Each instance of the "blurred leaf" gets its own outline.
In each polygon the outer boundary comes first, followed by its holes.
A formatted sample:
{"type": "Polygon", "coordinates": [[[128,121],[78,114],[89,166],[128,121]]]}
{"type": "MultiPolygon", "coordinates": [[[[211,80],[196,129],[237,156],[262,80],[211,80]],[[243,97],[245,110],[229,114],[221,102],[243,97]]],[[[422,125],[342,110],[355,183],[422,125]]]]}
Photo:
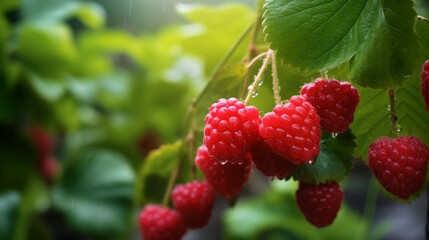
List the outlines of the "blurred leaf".
{"type": "Polygon", "coordinates": [[[247,69],[246,65],[237,63],[235,64],[227,65],[220,69],[220,71],[209,81],[204,89],[196,100],[194,107],[195,112],[193,116],[193,120],[198,130],[202,130],[205,124],[204,120],[208,112],[211,105],[216,102],[221,98],[238,97],[242,86],[242,81],[246,73],[247,69]]]}
{"type": "Polygon", "coordinates": [[[56,122],[60,124],[59,125],[68,129],[75,129],[79,127],[80,125],[78,109],[77,104],[72,98],[69,97],[58,100],[52,107],[53,107],[53,113],[56,118],[56,122]]]}
{"type": "Polygon", "coordinates": [[[421,52],[420,50],[419,54],[421,55],[420,58],[423,61],[420,61],[421,65],[425,60],[429,59],[429,44],[426,43],[429,41],[429,20],[425,19],[424,21],[423,19],[416,22],[416,31],[420,41],[421,52]]]}
{"type": "Polygon", "coordinates": [[[41,74],[44,74],[52,76],[60,76],[66,72],[76,57],[76,52],[71,31],[66,25],[58,24],[41,25],[27,24],[20,29],[18,37],[17,50],[18,55],[25,64],[33,70],[41,74]]]}
{"type": "MultiPolygon", "coordinates": [[[[144,205],[148,203],[153,203],[157,204],[161,203],[166,189],[167,187],[170,176],[176,167],[180,158],[187,156],[182,155],[183,141],[177,141],[173,144],[167,144],[163,145],[158,149],[150,152],[139,171],[139,176],[136,191],[138,202],[140,205],[144,205]]],[[[177,182],[184,182],[183,175],[181,180],[180,177],[177,182]]],[[[182,168],[189,172],[189,170],[185,167],[182,168]]]]}
{"type": "Polygon", "coordinates": [[[102,75],[97,78],[98,84],[97,93],[98,91],[97,98],[98,100],[104,107],[112,109],[118,108],[125,103],[127,103],[130,97],[132,84],[130,76],[124,71],[117,71],[112,73],[102,75]]]}
{"type": "Polygon", "coordinates": [[[322,72],[328,69],[333,68],[351,59],[350,72],[351,78],[361,85],[375,88],[394,87],[400,86],[405,76],[411,74],[416,66],[417,44],[417,37],[414,31],[416,15],[413,1],[377,1],[373,0],[347,1],[336,1],[320,0],[316,1],[288,0],[272,1],[267,1],[264,24],[267,35],[266,40],[271,42],[271,48],[278,50],[278,54],[286,64],[290,64],[303,70],[322,72]]]}
{"type": "MultiPolygon", "coordinates": [[[[178,4],[176,8],[179,13],[193,24],[182,26],[182,33],[185,37],[181,44],[185,52],[197,55],[202,58],[205,63],[205,70],[207,74],[212,72],[216,66],[246,28],[255,19],[255,13],[246,5],[235,3],[225,3],[225,4],[214,6],[199,4],[178,4]]],[[[236,50],[232,56],[230,62],[240,61],[245,54],[248,47],[248,37],[236,50]]]]}
{"type": "Polygon", "coordinates": [[[353,141],[354,137],[348,130],[347,132],[339,134],[334,139],[329,132],[323,132],[320,147],[320,152],[314,165],[304,164],[298,165],[292,173],[293,178],[296,180],[317,184],[331,181],[335,181],[339,182],[346,177],[353,167],[353,149],[355,145],[353,141]]]}
{"type": "Polygon", "coordinates": [[[351,210],[343,203],[336,219],[332,225],[324,228],[317,228],[309,224],[299,210],[295,202],[295,193],[290,191],[296,188],[287,186],[296,184],[296,182],[277,181],[276,186],[281,184],[285,185],[286,192],[278,186],[269,190],[261,196],[247,199],[240,202],[232,209],[227,210],[223,217],[224,235],[225,239],[243,240],[270,239],[278,239],[276,237],[280,237],[280,239],[325,239],[329,240],[340,239],[364,239],[368,230],[365,223],[355,212],[351,210]]]}
{"type": "Polygon", "coordinates": [[[30,73],[30,75],[29,80],[31,85],[37,94],[45,100],[51,102],[53,102],[61,98],[61,97],[65,92],[64,82],[63,79],[53,79],[39,75],[36,73],[30,73]]]}
{"type": "Polygon", "coordinates": [[[74,17],[78,18],[81,21],[87,26],[91,28],[99,28],[104,25],[105,13],[103,8],[98,3],[92,2],[57,0],[22,0],[22,5],[21,12],[25,21],[42,23],[63,21],[69,18],[74,17]]]}
{"type": "Polygon", "coordinates": [[[21,1],[22,0],[4,0],[0,1],[0,12],[5,12],[9,11],[18,7],[21,1]]]}
{"type": "Polygon", "coordinates": [[[7,20],[0,11],[0,77],[2,74],[6,69],[5,70],[6,58],[6,50],[5,46],[10,34],[9,24],[7,20]]]}
{"type": "Polygon", "coordinates": [[[135,174],[128,164],[126,159],[117,153],[106,150],[88,150],[80,155],[76,160],[65,166],[63,175],[53,192],[53,203],[56,209],[62,213],[69,224],[78,230],[97,237],[112,237],[117,236],[125,231],[128,226],[133,205],[133,193],[135,174]]]}
{"type": "Polygon", "coordinates": [[[14,229],[16,225],[16,223],[18,212],[19,205],[21,201],[21,197],[19,193],[15,191],[10,191],[4,192],[0,195],[0,216],[2,216],[0,219],[0,239],[5,240],[10,239],[14,229]]]}

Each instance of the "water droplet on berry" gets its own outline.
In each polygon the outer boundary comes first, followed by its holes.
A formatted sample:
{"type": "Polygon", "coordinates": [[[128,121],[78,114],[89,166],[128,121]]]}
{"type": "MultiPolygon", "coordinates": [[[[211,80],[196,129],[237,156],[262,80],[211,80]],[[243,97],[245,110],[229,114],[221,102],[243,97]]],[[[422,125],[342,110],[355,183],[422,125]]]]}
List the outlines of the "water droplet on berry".
{"type": "Polygon", "coordinates": [[[336,138],[338,135],[338,133],[331,133],[332,138],[336,138]]]}
{"type": "Polygon", "coordinates": [[[220,160],[219,160],[222,166],[223,165],[224,165],[228,163],[228,160],[222,160],[224,159],[220,160]]]}
{"type": "Polygon", "coordinates": [[[314,165],[316,162],[316,158],[313,158],[307,161],[309,162],[306,162],[310,165],[314,165]]]}
{"type": "Polygon", "coordinates": [[[240,160],[237,162],[238,165],[242,165],[244,162],[244,160],[240,160]]]}

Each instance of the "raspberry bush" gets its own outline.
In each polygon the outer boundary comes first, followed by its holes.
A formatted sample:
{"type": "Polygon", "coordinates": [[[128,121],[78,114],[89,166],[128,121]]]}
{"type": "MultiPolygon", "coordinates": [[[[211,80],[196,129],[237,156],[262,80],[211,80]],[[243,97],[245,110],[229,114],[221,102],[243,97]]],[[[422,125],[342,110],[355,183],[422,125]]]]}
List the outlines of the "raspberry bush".
{"type": "MultiPolygon", "coordinates": [[[[386,217],[377,204],[401,206],[401,210],[408,211],[424,200],[429,156],[429,25],[427,4],[422,0],[381,1],[279,0],[257,0],[256,6],[240,4],[209,5],[181,3],[173,6],[171,1],[115,1],[111,3],[73,0],[54,1],[48,0],[30,1],[0,0],[0,215],[0,239],[24,240],[29,238],[46,239],[183,239],[195,234],[197,239],[205,239],[209,235],[217,239],[351,239],[371,239],[384,238],[419,239],[429,235],[429,223],[418,217],[399,217],[420,231],[418,236],[399,228],[388,228],[383,222],[386,217]],[[178,18],[178,13],[182,22],[164,26],[160,25],[178,18]]],[[[393,223],[398,219],[388,216],[393,223]]]]}

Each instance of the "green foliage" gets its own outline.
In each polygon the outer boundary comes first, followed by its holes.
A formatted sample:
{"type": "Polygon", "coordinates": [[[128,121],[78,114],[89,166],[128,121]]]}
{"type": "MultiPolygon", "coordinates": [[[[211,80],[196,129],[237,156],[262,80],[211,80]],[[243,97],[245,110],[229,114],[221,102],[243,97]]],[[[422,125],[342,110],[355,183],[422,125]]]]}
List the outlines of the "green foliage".
{"type": "Polygon", "coordinates": [[[417,15],[413,7],[413,1],[380,1],[370,0],[348,1],[333,1],[320,0],[316,1],[270,0],[265,6],[264,22],[267,41],[271,42],[271,48],[278,50],[278,55],[287,63],[305,70],[321,72],[335,67],[351,59],[350,72],[351,79],[364,86],[379,88],[399,86],[403,82],[404,77],[412,73],[416,65],[415,57],[417,53],[417,39],[414,29],[415,20],[417,15]]]}
{"type": "Polygon", "coordinates": [[[293,178],[300,181],[309,182],[315,184],[323,183],[331,181],[335,181],[339,182],[345,178],[353,167],[353,149],[355,145],[353,141],[354,137],[348,130],[347,132],[339,134],[334,139],[329,132],[323,132],[320,147],[320,152],[314,165],[304,164],[298,165],[292,173],[293,178]]]}
{"type": "Polygon", "coordinates": [[[21,197],[19,193],[15,191],[8,191],[0,194],[0,214],[2,217],[0,220],[0,239],[5,240],[10,239],[13,232],[14,226],[16,226],[16,222],[18,209],[19,204],[21,200],[21,197]]]}
{"type": "Polygon", "coordinates": [[[335,221],[331,226],[319,229],[309,224],[301,213],[296,205],[294,195],[297,188],[297,183],[290,181],[286,182],[278,181],[274,181],[271,189],[261,196],[251,199],[239,202],[234,208],[227,211],[224,217],[225,226],[225,239],[282,239],[364,239],[368,231],[367,223],[358,216],[355,212],[351,210],[343,203],[340,211],[335,221]]]}
{"type": "Polygon", "coordinates": [[[62,213],[69,224],[81,231],[97,237],[109,237],[116,236],[123,233],[127,228],[130,218],[133,205],[133,193],[135,176],[134,172],[129,166],[126,159],[119,154],[106,150],[88,150],[81,154],[77,159],[65,166],[63,175],[52,193],[53,203],[56,209],[62,213]]]}

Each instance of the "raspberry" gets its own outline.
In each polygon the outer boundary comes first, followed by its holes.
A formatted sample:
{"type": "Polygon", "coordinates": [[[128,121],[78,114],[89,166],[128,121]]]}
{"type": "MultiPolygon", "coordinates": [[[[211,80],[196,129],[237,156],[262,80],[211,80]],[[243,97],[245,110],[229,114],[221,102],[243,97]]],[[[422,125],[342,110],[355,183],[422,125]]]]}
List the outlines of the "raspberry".
{"type": "Polygon", "coordinates": [[[427,60],[423,65],[423,70],[421,74],[421,93],[424,99],[427,111],[429,111],[429,60],[427,60]]]}
{"type": "Polygon", "coordinates": [[[263,139],[258,139],[255,143],[251,149],[251,153],[253,158],[253,161],[257,169],[263,173],[264,175],[269,177],[272,179],[276,177],[281,180],[282,179],[293,171],[295,167],[290,161],[274,153],[270,146],[267,145],[263,139]]]}
{"type": "Polygon", "coordinates": [[[204,146],[199,147],[195,161],[202,171],[206,177],[207,180],[216,192],[225,197],[229,199],[238,194],[241,190],[243,186],[247,181],[252,167],[252,162],[250,153],[246,154],[241,164],[233,164],[229,162],[222,164],[214,158],[209,156],[207,148],[203,145],[204,146]]]}
{"type": "Polygon", "coordinates": [[[381,137],[371,144],[368,150],[368,164],[377,179],[386,190],[401,199],[408,199],[411,195],[415,194],[423,187],[427,170],[427,166],[429,155],[429,150],[425,144],[419,139],[413,136],[401,136],[401,137],[393,139],[386,137],[381,137]]]}
{"type": "Polygon", "coordinates": [[[309,223],[317,227],[323,227],[331,225],[335,219],[339,210],[341,207],[341,203],[343,199],[343,191],[339,186],[337,182],[334,182],[316,185],[300,182],[299,187],[296,193],[296,202],[300,210],[303,214],[309,223]]]}
{"type": "Polygon", "coordinates": [[[172,196],[173,202],[175,209],[179,211],[185,223],[188,228],[201,228],[209,222],[214,204],[216,195],[215,192],[211,186],[207,181],[195,181],[182,185],[177,185],[172,192],[172,196]]]}
{"type": "Polygon", "coordinates": [[[246,106],[241,102],[234,98],[230,98],[229,100],[221,99],[212,105],[208,114],[205,119],[206,123],[204,131],[204,144],[208,149],[210,156],[214,157],[222,162],[229,161],[233,163],[237,163],[243,160],[246,153],[258,135],[258,127],[261,122],[258,109],[252,106],[246,106]]]}
{"type": "Polygon", "coordinates": [[[311,104],[315,107],[320,118],[320,124],[323,130],[334,133],[338,133],[345,132],[349,127],[354,118],[354,112],[360,100],[357,89],[348,82],[340,82],[335,79],[331,79],[328,81],[320,78],[315,80],[315,82],[304,85],[301,90],[302,96],[306,97],[311,104]]]}
{"type": "Polygon", "coordinates": [[[312,158],[316,157],[319,153],[319,146],[321,137],[320,124],[320,119],[311,103],[307,101],[307,99],[301,96],[292,96],[289,102],[283,105],[277,105],[272,112],[267,113],[262,119],[262,123],[259,127],[259,132],[269,146],[279,155],[295,164],[299,164],[308,161],[312,158]]]}
{"type": "Polygon", "coordinates": [[[180,240],[187,230],[182,218],[180,214],[175,210],[169,209],[161,206],[155,205],[147,205],[140,214],[139,219],[139,223],[142,233],[144,240],[180,240]]]}

